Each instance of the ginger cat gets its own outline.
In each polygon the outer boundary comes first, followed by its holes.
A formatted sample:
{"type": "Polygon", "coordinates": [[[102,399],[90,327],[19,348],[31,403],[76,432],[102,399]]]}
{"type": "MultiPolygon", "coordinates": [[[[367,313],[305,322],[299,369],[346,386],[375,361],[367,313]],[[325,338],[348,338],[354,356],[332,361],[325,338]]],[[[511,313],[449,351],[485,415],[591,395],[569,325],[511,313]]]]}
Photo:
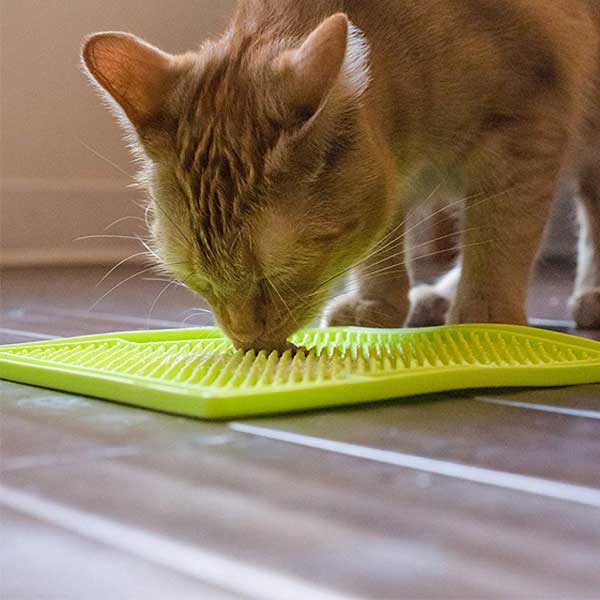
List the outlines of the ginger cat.
{"type": "Polygon", "coordinates": [[[582,327],[600,327],[600,5],[594,0],[242,0],[225,34],[184,55],[170,55],[127,33],[98,33],[86,39],[82,53],[86,69],[114,106],[144,165],[140,179],[150,194],[153,210],[152,236],[157,254],[172,274],[209,301],[221,326],[239,347],[279,348],[291,333],[320,314],[337,281],[351,273],[351,291],[329,302],[324,312],[324,322],[337,325],[396,326],[448,322],[526,323],[524,304],[530,272],[554,196],[560,185],[571,184],[579,201],[581,228],[578,277],[571,304],[575,318],[582,327]],[[412,311],[409,305],[410,274],[405,256],[403,226],[408,212],[433,193],[465,198],[461,263],[436,285],[414,289],[412,311]]]}

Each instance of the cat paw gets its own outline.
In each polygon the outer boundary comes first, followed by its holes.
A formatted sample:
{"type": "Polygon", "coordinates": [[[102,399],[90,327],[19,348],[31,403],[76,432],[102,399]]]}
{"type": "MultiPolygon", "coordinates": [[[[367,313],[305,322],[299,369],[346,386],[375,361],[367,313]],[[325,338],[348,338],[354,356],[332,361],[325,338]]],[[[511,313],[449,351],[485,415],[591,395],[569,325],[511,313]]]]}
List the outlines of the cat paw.
{"type": "Polygon", "coordinates": [[[527,317],[523,306],[516,304],[512,307],[507,304],[490,304],[481,299],[475,298],[469,299],[457,300],[448,312],[447,324],[487,323],[521,325],[527,325],[527,317]]]}
{"type": "Polygon", "coordinates": [[[600,329],[600,287],[574,295],[570,301],[569,305],[574,319],[580,329],[600,329]]]}
{"type": "Polygon", "coordinates": [[[425,284],[414,287],[410,292],[411,308],[405,324],[406,327],[425,327],[443,325],[446,321],[446,316],[450,308],[450,300],[442,295],[436,290],[435,286],[425,284]]]}
{"type": "Polygon", "coordinates": [[[326,308],[322,324],[324,326],[354,326],[380,328],[397,328],[402,326],[405,319],[406,310],[394,306],[381,300],[368,299],[352,294],[347,294],[335,300],[326,308]]]}

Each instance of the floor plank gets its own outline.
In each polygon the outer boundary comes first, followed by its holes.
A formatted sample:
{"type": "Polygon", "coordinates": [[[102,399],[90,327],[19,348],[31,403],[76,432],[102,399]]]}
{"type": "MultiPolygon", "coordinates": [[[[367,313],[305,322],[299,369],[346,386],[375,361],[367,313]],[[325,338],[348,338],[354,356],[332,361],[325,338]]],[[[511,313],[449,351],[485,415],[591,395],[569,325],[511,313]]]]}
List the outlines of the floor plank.
{"type": "Polygon", "coordinates": [[[446,589],[449,597],[506,597],[514,594],[591,593],[599,583],[594,552],[600,535],[594,509],[573,505],[566,510],[562,502],[470,483],[362,461],[308,448],[300,449],[250,436],[245,440],[200,449],[183,444],[160,451],[102,461],[13,470],[3,475],[4,486],[27,491],[35,481],[35,493],[54,502],[90,514],[215,554],[260,567],[262,573],[276,572],[317,586],[369,597],[393,597],[391,590],[402,589],[407,596],[431,597],[435,590],[446,589]]]}
{"type": "MultiPolygon", "coordinates": [[[[289,419],[257,419],[245,422],[267,429],[331,440],[412,455],[421,456],[505,472],[515,472],[526,475],[588,486],[600,486],[600,421],[546,412],[530,411],[497,404],[476,402],[462,393],[449,396],[428,397],[411,402],[391,402],[381,406],[376,405],[317,414],[298,415],[289,419]]],[[[588,386],[589,392],[600,402],[600,386],[588,386]]],[[[545,396],[550,403],[555,392],[551,389],[545,396]]],[[[538,398],[545,397],[540,391],[538,398]]]]}
{"type": "Polygon", "coordinates": [[[72,600],[104,600],[108,598],[115,600],[128,600],[146,598],[150,600],[162,600],[169,598],[196,600],[203,598],[214,600],[233,600],[240,597],[202,583],[189,576],[146,561],[86,536],[68,532],[64,528],[33,518],[19,510],[1,509],[2,549],[0,553],[0,569],[2,597],[6,600],[22,600],[26,598],[72,600]],[[24,595],[24,582],[27,582],[27,593],[24,595]]]}
{"type": "Polygon", "coordinates": [[[510,406],[516,409],[534,410],[584,418],[600,419],[600,393],[597,384],[587,386],[577,386],[553,389],[550,394],[548,390],[529,390],[505,391],[501,394],[496,393],[486,394],[477,394],[476,399],[481,402],[493,403],[506,406],[510,406]]]}

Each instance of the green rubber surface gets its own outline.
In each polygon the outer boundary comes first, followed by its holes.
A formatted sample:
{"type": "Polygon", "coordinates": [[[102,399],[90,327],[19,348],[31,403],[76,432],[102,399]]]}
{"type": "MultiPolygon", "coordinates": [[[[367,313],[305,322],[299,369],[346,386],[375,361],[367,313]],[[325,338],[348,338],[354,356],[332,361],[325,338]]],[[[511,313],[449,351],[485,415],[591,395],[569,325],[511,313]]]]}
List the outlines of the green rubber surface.
{"type": "Polygon", "coordinates": [[[388,330],[341,328],[304,330],[290,339],[303,349],[295,353],[238,352],[217,328],[208,328],[116,333],[0,347],[0,378],[193,417],[220,419],[346,405],[446,391],[490,387],[540,387],[600,383],[600,343],[568,335],[524,327],[496,325],[461,325],[413,330],[408,329],[388,330]]]}

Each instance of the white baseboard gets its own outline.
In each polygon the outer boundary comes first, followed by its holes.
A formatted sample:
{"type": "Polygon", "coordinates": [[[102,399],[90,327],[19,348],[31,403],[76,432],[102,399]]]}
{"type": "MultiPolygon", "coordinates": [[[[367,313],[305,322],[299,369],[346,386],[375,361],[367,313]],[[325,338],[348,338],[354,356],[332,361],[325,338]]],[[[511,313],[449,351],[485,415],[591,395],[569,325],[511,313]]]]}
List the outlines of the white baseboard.
{"type": "Polygon", "coordinates": [[[106,231],[106,227],[117,220],[128,216],[143,218],[143,210],[140,205],[144,200],[142,192],[114,182],[94,181],[31,180],[9,179],[0,183],[1,202],[0,215],[0,266],[8,267],[88,265],[114,263],[143,250],[140,244],[134,240],[111,238],[88,239],[77,241],[79,237],[101,235],[146,235],[145,223],[134,219],[123,221],[106,231]]]}
{"type": "MultiPolygon", "coordinates": [[[[105,266],[115,264],[132,255],[132,252],[121,249],[107,250],[96,251],[92,254],[86,254],[82,252],[78,252],[55,250],[51,252],[45,251],[3,251],[0,260],[0,268],[58,267],[81,266],[105,266]]],[[[143,257],[134,257],[126,264],[137,265],[145,263],[143,257]]]]}

